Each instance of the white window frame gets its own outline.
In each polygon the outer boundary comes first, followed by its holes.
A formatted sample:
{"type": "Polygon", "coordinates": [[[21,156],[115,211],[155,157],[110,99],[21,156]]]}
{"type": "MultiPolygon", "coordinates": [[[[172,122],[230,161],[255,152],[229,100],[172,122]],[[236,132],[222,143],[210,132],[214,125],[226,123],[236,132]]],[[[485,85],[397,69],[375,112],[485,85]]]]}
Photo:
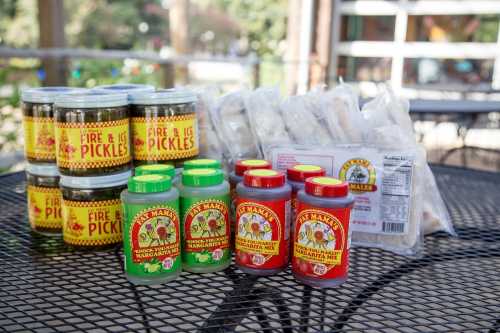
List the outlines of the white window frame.
{"type": "Polygon", "coordinates": [[[497,43],[488,43],[406,42],[407,21],[409,15],[465,15],[500,14],[500,1],[490,0],[465,0],[461,1],[435,0],[423,0],[411,1],[407,0],[391,1],[375,0],[377,1],[360,0],[347,2],[339,0],[335,0],[332,40],[331,65],[331,77],[336,80],[338,56],[365,57],[384,57],[392,59],[391,74],[391,83],[396,91],[401,91],[403,87],[404,62],[405,58],[472,59],[494,59],[493,77],[491,84],[493,89],[500,89],[500,25],[497,43]],[[381,42],[367,41],[340,42],[338,32],[340,28],[340,15],[373,16],[395,16],[395,33],[393,42],[379,41],[381,42]]]}

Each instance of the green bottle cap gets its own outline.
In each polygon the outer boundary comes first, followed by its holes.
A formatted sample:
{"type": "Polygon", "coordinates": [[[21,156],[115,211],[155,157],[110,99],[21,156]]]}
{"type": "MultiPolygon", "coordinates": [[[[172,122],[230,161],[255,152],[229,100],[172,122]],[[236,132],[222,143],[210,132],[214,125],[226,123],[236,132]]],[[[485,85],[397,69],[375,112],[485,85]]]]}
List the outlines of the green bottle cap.
{"type": "Polygon", "coordinates": [[[147,175],[142,175],[130,177],[128,183],[128,191],[134,193],[151,193],[164,192],[170,190],[172,185],[171,179],[169,176],[156,174],[149,174],[147,175]]]}
{"type": "Polygon", "coordinates": [[[193,159],[195,160],[190,160],[183,163],[184,170],[199,169],[221,169],[221,162],[215,159],[193,159]]]}
{"type": "Polygon", "coordinates": [[[156,174],[170,176],[168,177],[174,178],[175,176],[175,168],[173,165],[167,164],[151,164],[149,165],[143,165],[136,168],[135,169],[135,174],[136,176],[143,175],[156,174]]]}
{"type": "Polygon", "coordinates": [[[204,169],[196,169],[184,170],[182,174],[182,184],[186,186],[197,187],[205,187],[212,186],[220,184],[224,181],[224,177],[223,172],[219,169],[210,169],[206,168],[204,169]]]}

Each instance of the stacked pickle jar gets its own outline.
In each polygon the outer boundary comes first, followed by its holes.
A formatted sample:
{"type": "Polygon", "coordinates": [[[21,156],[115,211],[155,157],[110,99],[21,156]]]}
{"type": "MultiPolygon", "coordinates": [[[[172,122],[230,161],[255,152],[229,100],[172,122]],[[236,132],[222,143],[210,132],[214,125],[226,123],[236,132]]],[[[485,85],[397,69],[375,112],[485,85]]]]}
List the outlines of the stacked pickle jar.
{"type": "Polygon", "coordinates": [[[61,175],[63,238],[66,243],[79,248],[99,248],[121,243],[123,216],[121,206],[120,194],[126,187],[128,179],[131,175],[131,157],[128,106],[128,94],[96,90],[69,94],[59,96],[55,102],[55,132],[57,164],[61,175]]]}
{"type": "Polygon", "coordinates": [[[149,92],[130,93],[132,139],[134,151],[134,164],[136,165],[174,162],[177,166],[181,167],[184,161],[197,156],[199,152],[197,119],[195,106],[196,96],[189,90],[176,88],[149,92]]]}
{"type": "Polygon", "coordinates": [[[59,174],[56,164],[56,156],[54,122],[54,103],[57,96],[65,94],[85,91],[85,89],[65,87],[41,87],[24,89],[21,94],[25,148],[25,156],[28,162],[26,170],[28,219],[33,231],[46,235],[57,235],[61,233],[62,224],[61,209],[61,194],[59,188],[59,174]]]}

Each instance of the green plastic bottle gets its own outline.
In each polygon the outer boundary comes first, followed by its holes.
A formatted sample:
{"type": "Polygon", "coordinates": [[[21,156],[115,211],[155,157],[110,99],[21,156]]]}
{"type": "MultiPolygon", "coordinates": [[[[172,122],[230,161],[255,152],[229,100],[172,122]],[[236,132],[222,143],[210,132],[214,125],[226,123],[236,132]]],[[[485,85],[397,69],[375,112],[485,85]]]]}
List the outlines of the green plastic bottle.
{"type": "Polygon", "coordinates": [[[230,202],[228,182],[224,180],[223,171],[216,169],[192,169],[183,171],[182,178],[181,197],[182,251],[183,270],[198,273],[214,272],[222,270],[228,267],[231,261],[229,213],[229,206],[230,202]]]}
{"type": "Polygon", "coordinates": [[[127,279],[134,284],[160,284],[176,279],[180,274],[182,266],[181,253],[181,241],[179,215],[179,191],[171,185],[171,177],[163,175],[151,174],[131,177],[128,182],[128,189],[122,192],[121,197],[124,215],[123,240],[125,271],[127,279]]]}
{"type": "Polygon", "coordinates": [[[215,159],[195,159],[184,162],[183,166],[184,170],[199,169],[221,169],[222,167],[221,162],[215,159]]]}

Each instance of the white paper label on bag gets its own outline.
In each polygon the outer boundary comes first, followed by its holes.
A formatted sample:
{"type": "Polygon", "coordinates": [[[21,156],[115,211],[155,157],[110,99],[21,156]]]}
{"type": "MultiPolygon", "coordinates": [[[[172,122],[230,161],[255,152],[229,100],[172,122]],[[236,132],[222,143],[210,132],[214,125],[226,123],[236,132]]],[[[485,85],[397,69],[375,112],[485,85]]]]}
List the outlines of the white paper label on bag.
{"type": "Polygon", "coordinates": [[[379,234],[407,234],[409,225],[411,196],[414,159],[412,155],[384,151],[375,148],[357,147],[346,146],[327,149],[319,149],[303,150],[291,148],[274,148],[270,155],[274,168],[283,171],[296,164],[314,164],[325,168],[327,174],[349,182],[350,190],[356,199],[351,215],[351,230],[355,232],[361,232],[379,234]]]}

